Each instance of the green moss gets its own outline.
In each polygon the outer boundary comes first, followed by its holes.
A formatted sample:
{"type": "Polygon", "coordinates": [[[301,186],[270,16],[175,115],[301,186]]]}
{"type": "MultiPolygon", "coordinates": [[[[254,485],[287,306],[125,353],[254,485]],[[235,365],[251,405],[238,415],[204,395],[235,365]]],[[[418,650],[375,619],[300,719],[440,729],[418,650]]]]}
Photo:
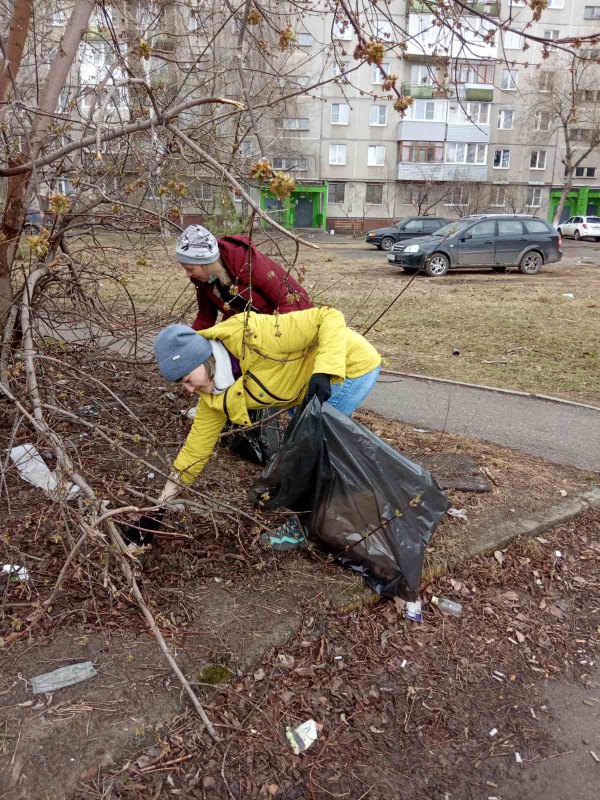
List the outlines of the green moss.
{"type": "Polygon", "coordinates": [[[198,674],[197,679],[198,683],[213,685],[229,682],[233,676],[233,672],[226,666],[217,664],[207,664],[198,674]]]}

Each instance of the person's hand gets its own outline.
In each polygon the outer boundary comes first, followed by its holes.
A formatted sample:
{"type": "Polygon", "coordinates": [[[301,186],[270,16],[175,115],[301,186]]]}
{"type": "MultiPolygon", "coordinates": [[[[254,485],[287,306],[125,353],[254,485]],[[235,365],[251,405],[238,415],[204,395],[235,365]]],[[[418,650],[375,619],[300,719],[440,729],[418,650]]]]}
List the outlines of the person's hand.
{"type": "Polygon", "coordinates": [[[317,397],[317,398],[321,404],[325,403],[331,396],[331,389],[330,376],[322,373],[314,373],[309,382],[306,398],[309,402],[313,397],[317,397]]]}

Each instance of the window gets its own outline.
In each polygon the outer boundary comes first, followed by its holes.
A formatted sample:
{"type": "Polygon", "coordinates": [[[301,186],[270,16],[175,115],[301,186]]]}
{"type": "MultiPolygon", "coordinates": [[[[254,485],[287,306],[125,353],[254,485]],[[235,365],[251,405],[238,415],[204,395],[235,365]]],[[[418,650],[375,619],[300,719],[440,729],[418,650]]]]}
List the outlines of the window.
{"type": "Polygon", "coordinates": [[[527,194],[527,203],[526,203],[528,207],[534,207],[538,208],[541,207],[542,189],[538,187],[529,187],[527,194]]]}
{"type": "Polygon", "coordinates": [[[525,0],[509,0],[509,6],[514,7],[524,7],[525,5],[525,0]]]}
{"type": "Polygon", "coordinates": [[[383,200],[383,184],[371,183],[366,184],[366,203],[369,204],[378,205],[382,204],[383,200]]]}
{"type": "Polygon", "coordinates": [[[409,108],[407,113],[406,118],[411,120],[426,121],[445,121],[446,115],[446,105],[444,101],[440,101],[416,99],[409,108]]]}
{"type": "Polygon", "coordinates": [[[481,238],[487,238],[495,236],[496,224],[494,220],[487,220],[476,224],[470,229],[471,237],[476,239],[481,238]]]}
{"type": "Polygon", "coordinates": [[[379,105],[372,105],[370,111],[370,115],[369,122],[370,126],[385,126],[387,123],[387,107],[379,105]]]}
{"type": "MultiPolygon", "coordinates": [[[[371,64],[371,83],[381,85],[384,81],[384,79],[381,70],[377,64],[371,64]]],[[[382,63],[381,66],[387,75],[388,73],[389,75],[390,63],[382,63]]]]}
{"type": "Polygon", "coordinates": [[[470,199],[470,190],[468,185],[453,186],[444,204],[448,206],[468,206],[470,199]]]}
{"type": "Polygon", "coordinates": [[[590,167],[577,167],[575,170],[575,177],[595,177],[596,168],[590,167]]]}
{"type": "Polygon", "coordinates": [[[305,47],[312,47],[313,43],[313,38],[311,34],[307,33],[297,33],[297,42],[298,46],[305,47]]]}
{"type": "Polygon", "coordinates": [[[353,33],[352,27],[348,21],[345,20],[341,22],[337,21],[334,22],[333,29],[332,38],[340,40],[348,41],[352,39],[353,33]]]}
{"type": "Polygon", "coordinates": [[[287,82],[291,84],[295,84],[300,87],[303,88],[307,87],[311,81],[310,76],[305,76],[291,75],[287,78],[287,82]]]}
{"type": "Polygon", "coordinates": [[[505,49],[523,49],[523,37],[517,32],[508,30],[504,32],[504,38],[503,40],[505,49]]]}
{"type": "Polygon", "coordinates": [[[446,148],[446,163],[465,164],[485,164],[487,153],[487,145],[483,144],[465,143],[447,143],[446,148]]]}
{"type": "Polygon", "coordinates": [[[52,15],[52,25],[59,27],[63,27],[67,25],[69,20],[69,15],[67,11],[63,10],[56,10],[52,15]]]}
{"type": "Polygon", "coordinates": [[[385,162],[385,146],[381,145],[370,145],[368,148],[368,166],[384,166],[385,162]]]}
{"type": "Polygon", "coordinates": [[[465,83],[476,84],[493,84],[494,72],[494,66],[490,64],[458,64],[454,71],[454,81],[459,84],[465,83]]]}
{"type": "Polygon", "coordinates": [[[381,40],[389,42],[392,37],[392,24],[389,20],[385,19],[378,19],[375,23],[375,37],[381,40]]]}
{"type": "Polygon", "coordinates": [[[450,103],[448,110],[448,124],[457,123],[463,124],[467,122],[484,125],[489,123],[489,113],[490,103],[467,102],[465,103],[450,103]]]}
{"type": "Polygon", "coordinates": [[[329,165],[346,165],[347,161],[347,144],[329,144],[329,165]]]}
{"type": "Polygon", "coordinates": [[[564,0],[548,0],[547,5],[547,9],[551,9],[555,10],[564,8],[564,0]]]}
{"type": "Polygon", "coordinates": [[[273,167],[275,170],[286,171],[307,171],[308,167],[308,163],[307,159],[286,157],[287,158],[273,158],[273,167]]]}
{"type": "Polygon", "coordinates": [[[508,169],[510,165],[510,149],[496,149],[494,152],[494,156],[493,167],[496,169],[508,169]]]}
{"type": "Polygon", "coordinates": [[[431,69],[425,65],[413,65],[411,68],[411,83],[416,85],[429,86],[433,86],[434,82],[431,69]]]}
{"type": "Polygon", "coordinates": [[[550,114],[547,112],[538,111],[535,116],[535,123],[534,123],[536,131],[542,131],[546,132],[550,130],[550,114]]]}
{"type": "Polygon", "coordinates": [[[540,73],[539,84],[540,91],[544,92],[548,92],[553,89],[554,79],[554,73],[550,71],[544,71],[540,73]]]}
{"type": "Polygon", "coordinates": [[[522,235],[524,232],[522,222],[517,220],[498,220],[498,236],[513,236],[522,235]]]}
{"type": "Polygon", "coordinates": [[[600,20],[600,6],[584,6],[584,13],[583,18],[586,20],[600,20]]]}
{"type": "Polygon", "coordinates": [[[506,186],[493,186],[491,192],[490,205],[493,207],[499,207],[503,208],[506,204],[506,186]]]}
{"type": "Polygon", "coordinates": [[[501,85],[501,89],[506,90],[516,90],[517,86],[518,78],[518,70],[512,69],[502,69],[501,85]]]}
{"type": "Polygon", "coordinates": [[[536,150],[531,152],[530,163],[530,169],[538,169],[542,170],[546,168],[546,150],[536,150]]]}
{"type": "Polygon", "coordinates": [[[346,104],[341,104],[335,103],[331,105],[331,124],[340,125],[348,125],[349,121],[349,106],[346,104]]]}
{"type": "Polygon", "coordinates": [[[443,143],[428,143],[405,141],[402,143],[401,156],[401,162],[416,163],[441,163],[443,160],[443,143]]]}
{"type": "Polygon", "coordinates": [[[203,182],[196,183],[196,188],[194,194],[196,199],[204,201],[212,201],[213,197],[213,185],[203,182]]]}
{"type": "Polygon", "coordinates": [[[328,203],[332,204],[340,204],[344,203],[345,195],[345,183],[328,183],[328,203]]]}
{"type": "Polygon", "coordinates": [[[410,220],[402,226],[402,231],[419,233],[423,232],[424,225],[423,220],[415,219],[410,220]]]}
{"type": "MultiPolygon", "coordinates": [[[[544,30],[544,39],[550,42],[558,40],[559,36],[559,30],[544,30]]],[[[546,44],[542,46],[546,49],[546,44]]],[[[557,49],[555,48],[548,48],[551,49],[557,49]]]]}
{"type": "Polygon", "coordinates": [[[546,223],[540,220],[525,220],[523,222],[526,232],[531,234],[542,233],[548,233],[549,229],[546,223]]]}
{"type": "Polygon", "coordinates": [[[498,129],[513,130],[514,110],[499,110],[498,115],[498,120],[497,125],[498,129]]]}
{"type": "Polygon", "coordinates": [[[309,122],[308,118],[284,118],[279,121],[281,123],[277,126],[286,130],[309,130],[309,122]]]}
{"type": "Polygon", "coordinates": [[[342,62],[334,62],[332,66],[332,77],[334,78],[339,76],[347,72],[349,68],[349,62],[344,61],[342,62]]]}

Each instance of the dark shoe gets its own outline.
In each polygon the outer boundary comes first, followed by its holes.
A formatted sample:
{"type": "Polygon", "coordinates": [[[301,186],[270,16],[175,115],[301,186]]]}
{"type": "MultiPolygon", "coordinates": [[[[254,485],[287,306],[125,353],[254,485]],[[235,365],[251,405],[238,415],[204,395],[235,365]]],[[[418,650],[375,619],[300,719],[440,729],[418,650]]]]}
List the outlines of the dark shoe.
{"type": "Polygon", "coordinates": [[[297,516],[293,515],[273,533],[264,532],[260,535],[259,540],[261,546],[277,551],[288,551],[296,549],[303,549],[308,547],[301,524],[297,516]]]}

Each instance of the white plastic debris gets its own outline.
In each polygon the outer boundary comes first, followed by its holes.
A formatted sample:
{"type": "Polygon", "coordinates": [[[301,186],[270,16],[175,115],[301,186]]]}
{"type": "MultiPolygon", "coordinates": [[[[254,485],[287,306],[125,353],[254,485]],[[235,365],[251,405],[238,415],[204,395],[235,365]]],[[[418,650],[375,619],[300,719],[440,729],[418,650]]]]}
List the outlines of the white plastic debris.
{"type": "Polygon", "coordinates": [[[572,299],[576,298],[574,293],[563,293],[562,296],[565,297],[572,299]]]}
{"type": "Polygon", "coordinates": [[[430,430],[429,429],[417,428],[413,428],[414,433],[415,432],[424,433],[430,432],[430,430]]]}
{"type": "Polygon", "coordinates": [[[420,600],[418,600],[413,602],[409,601],[406,602],[405,613],[406,618],[412,621],[418,622],[422,622],[422,605],[420,600]]]}
{"type": "MultiPolygon", "coordinates": [[[[24,444],[12,448],[10,452],[11,459],[19,471],[22,479],[41,489],[52,496],[58,493],[63,494],[59,487],[55,472],[51,472],[35,446],[31,444],[24,444]]],[[[75,484],[69,483],[65,493],[68,500],[79,494],[80,490],[75,484]]]]}
{"type": "Polygon", "coordinates": [[[523,762],[523,760],[520,754],[521,753],[515,752],[515,760],[518,765],[521,765],[523,762]]]}
{"type": "Polygon", "coordinates": [[[556,550],[554,554],[556,558],[562,558],[563,554],[562,554],[561,550],[556,550]]]}
{"type": "Polygon", "coordinates": [[[469,518],[465,509],[458,509],[451,507],[448,511],[449,516],[460,519],[465,521],[469,518]]]}
{"type": "Polygon", "coordinates": [[[80,682],[96,675],[97,673],[91,661],[87,661],[60,668],[54,671],[37,676],[31,679],[34,694],[48,693],[80,682]]]}
{"type": "Polygon", "coordinates": [[[9,581],[29,581],[29,574],[26,568],[13,564],[5,564],[2,568],[2,573],[9,575],[9,581]]]}
{"type": "Polygon", "coordinates": [[[494,728],[489,732],[489,736],[492,737],[492,738],[496,736],[498,732],[498,729],[494,728]]]}
{"type": "Polygon", "coordinates": [[[408,662],[405,658],[401,663],[399,667],[403,669],[406,668],[408,662]]]}
{"type": "Polygon", "coordinates": [[[298,755],[308,749],[318,738],[318,732],[316,720],[310,719],[294,729],[286,726],[286,736],[292,748],[294,754],[298,755]]]}

